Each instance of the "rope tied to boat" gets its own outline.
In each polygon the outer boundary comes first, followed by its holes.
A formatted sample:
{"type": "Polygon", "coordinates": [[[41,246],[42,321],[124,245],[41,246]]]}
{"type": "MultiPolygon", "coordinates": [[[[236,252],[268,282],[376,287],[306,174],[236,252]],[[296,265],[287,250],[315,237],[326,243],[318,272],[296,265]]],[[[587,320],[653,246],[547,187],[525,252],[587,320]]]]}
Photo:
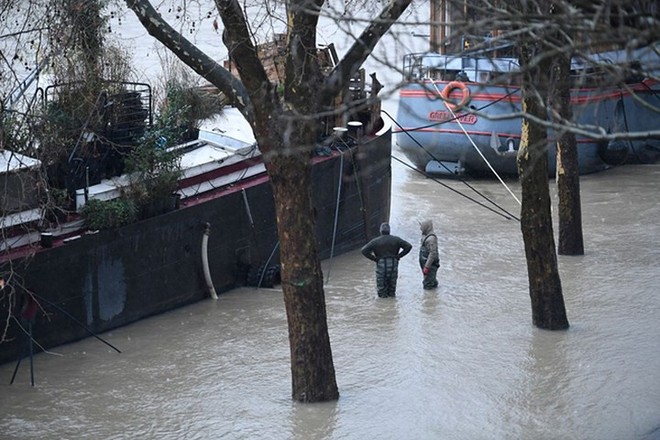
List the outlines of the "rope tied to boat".
{"type": "MultiPolygon", "coordinates": [[[[442,99],[446,107],[453,117],[453,121],[457,123],[461,129],[468,139],[471,144],[490,169],[500,182],[519,205],[521,205],[521,201],[517,197],[506,184],[501,177],[495,170],[491,164],[478,147],[460,120],[460,118],[455,114],[454,109],[457,106],[453,103],[449,103],[446,99],[442,99]]],[[[444,93],[439,90],[436,83],[432,82],[434,88],[437,93],[444,98],[444,93]]]]}
{"type": "MultiPolygon", "coordinates": [[[[466,181],[464,179],[460,179],[461,183],[468,187],[472,191],[502,212],[502,213],[455,189],[438,180],[428,173],[415,167],[392,155],[391,158],[399,162],[403,165],[424,176],[431,179],[436,183],[453,192],[507,219],[515,219],[516,221],[520,221],[520,219],[495,202],[466,181]]],[[[433,159],[438,160],[429,151],[425,149],[417,139],[410,134],[410,130],[406,130],[396,119],[385,110],[383,108],[382,112],[405,134],[433,159]]]]}
{"type": "Polygon", "coordinates": [[[335,147],[339,153],[340,157],[340,162],[339,177],[337,185],[337,194],[335,208],[335,212],[333,224],[333,232],[331,245],[330,258],[328,266],[327,274],[326,279],[326,284],[329,280],[331,266],[334,255],[334,250],[336,239],[337,228],[340,203],[341,199],[342,185],[344,162],[344,155],[339,148],[335,147]]]}

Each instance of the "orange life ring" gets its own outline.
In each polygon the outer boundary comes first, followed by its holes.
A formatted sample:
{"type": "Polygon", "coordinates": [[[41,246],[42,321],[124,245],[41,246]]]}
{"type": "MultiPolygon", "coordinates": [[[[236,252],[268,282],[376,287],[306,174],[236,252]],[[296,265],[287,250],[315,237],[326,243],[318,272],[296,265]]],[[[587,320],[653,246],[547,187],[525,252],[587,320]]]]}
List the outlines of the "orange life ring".
{"type": "Polygon", "coordinates": [[[446,85],[441,94],[446,106],[453,111],[459,110],[464,107],[469,103],[470,99],[470,90],[463,82],[459,81],[451,81],[446,85]],[[461,100],[457,104],[449,99],[450,94],[454,89],[458,89],[462,91],[462,96],[461,100]]]}

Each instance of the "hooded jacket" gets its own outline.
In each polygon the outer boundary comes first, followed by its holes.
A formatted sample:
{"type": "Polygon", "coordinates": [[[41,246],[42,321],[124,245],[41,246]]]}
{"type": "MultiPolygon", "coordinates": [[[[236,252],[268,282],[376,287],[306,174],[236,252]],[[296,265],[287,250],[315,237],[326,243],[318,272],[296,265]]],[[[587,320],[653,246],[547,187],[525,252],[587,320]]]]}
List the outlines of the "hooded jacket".
{"type": "Polygon", "coordinates": [[[436,235],[433,229],[433,224],[431,220],[426,220],[420,223],[420,228],[422,235],[420,249],[420,263],[425,267],[430,267],[434,264],[439,264],[438,244],[436,235]]]}

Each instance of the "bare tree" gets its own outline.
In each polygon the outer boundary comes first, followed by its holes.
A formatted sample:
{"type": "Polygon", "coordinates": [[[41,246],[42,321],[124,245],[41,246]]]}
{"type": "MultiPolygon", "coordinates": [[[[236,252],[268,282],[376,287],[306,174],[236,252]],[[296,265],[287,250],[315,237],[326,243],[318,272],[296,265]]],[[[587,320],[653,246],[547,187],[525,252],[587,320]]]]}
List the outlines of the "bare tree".
{"type": "MultiPolygon", "coordinates": [[[[557,130],[556,148],[557,152],[556,175],[556,182],[558,194],[558,224],[559,228],[558,253],[562,255],[584,255],[584,242],[582,232],[582,224],[580,194],[580,183],[578,167],[578,154],[575,134],[568,130],[557,130]]],[[[557,47],[567,48],[554,56],[551,74],[551,91],[549,95],[549,100],[552,106],[551,119],[562,121],[571,121],[573,117],[571,102],[571,82],[570,71],[573,52],[570,36],[573,30],[567,29],[562,32],[555,32],[554,38],[557,47]]],[[[549,13],[555,16],[561,16],[564,11],[561,4],[553,4],[549,13]]]]}
{"type": "Polygon", "coordinates": [[[230,97],[252,127],[257,141],[264,156],[273,189],[281,248],[282,282],[289,329],[293,398],[298,401],[311,402],[338,399],[338,394],[328,331],[320,260],[314,240],[314,221],[310,191],[310,154],[321,129],[316,119],[320,115],[333,110],[333,102],[367,58],[378,41],[409,5],[411,0],[395,0],[388,4],[373,22],[369,24],[333,71],[327,74],[321,71],[317,57],[316,30],[324,0],[287,2],[285,76],[282,94],[269,79],[255,49],[255,37],[251,30],[251,22],[242,4],[234,0],[216,0],[215,4],[224,26],[222,36],[230,57],[236,65],[240,80],[188,41],[162,18],[147,0],[126,0],[127,5],[133,10],[149,33],[164,44],[186,64],[230,97]]]}
{"type": "MultiPolygon", "coordinates": [[[[515,41],[520,52],[520,66],[522,81],[522,114],[508,116],[522,118],[523,137],[518,160],[523,195],[522,210],[522,229],[526,252],[534,323],[541,328],[560,329],[568,327],[558,270],[552,225],[547,169],[548,130],[552,129],[557,146],[557,183],[559,195],[559,252],[574,255],[584,253],[575,134],[600,139],[602,143],[614,142],[624,133],[610,133],[606,127],[581,126],[572,112],[570,90],[575,79],[570,77],[571,59],[575,56],[586,59],[595,52],[614,49],[629,50],[658,41],[658,8],[647,1],[632,3],[623,1],[603,2],[559,1],[549,3],[489,1],[453,2],[454,9],[463,11],[458,17],[465,17],[461,27],[455,15],[451,24],[454,30],[450,37],[455,41],[462,34],[481,35],[484,29],[491,31],[495,41],[515,41]]],[[[602,73],[602,85],[624,84],[630,65],[594,65],[593,71],[602,73]]],[[[652,133],[625,133],[626,137],[654,137],[652,133]]],[[[651,77],[658,72],[645,71],[639,73],[651,77]]],[[[489,116],[476,111],[481,116],[489,116]]]]}
{"type": "MultiPolygon", "coordinates": [[[[571,77],[570,70],[572,56],[585,50],[595,50],[612,47],[616,48],[642,46],[657,40],[660,36],[657,30],[658,18],[657,5],[644,1],[633,3],[620,1],[596,3],[577,1],[553,2],[550,13],[556,22],[561,24],[553,35],[555,56],[553,68],[553,92],[550,97],[550,103],[552,107],[551,120],[558,126],[564,126],[573,120],[570,98],[571,77]],[[590,23],[586,30],[582,23],[590,23]]],[[[558,253],[564,255],[584,255],[584,242],[582,232],[580,189],[577,167],[577,146],[574,132],[567,128],[556,129],[557,135],[557,173],[559,242],[558,253]]],[[[625,82],[623,66],[612,66],[614,70],[609,73],[613,82],[625,82]]]]}
{"type": "MultiPolygon", "coordinates": [[[[522,140],[517,158],[522,190],[521,226],[527,262],[530,294],[532,306],[532,321],[537,327],[553,330],[566,329],[569,325],[564,304],[554,242],[547,170],[548,169],[546,148],[547,142],[547,132],[545,127],[527,118],[522,119],[522,140]]],[[[532,60],[538,52],[539,41],[521,42],[519,49],[521,65],[525,67],[524,72],[522,106],[525,113],[542,119],[546,117],[546,109],[540,97],[547,96],[551,61],[547,58],[543,59],[535,65],[532,60]],[[535,84],[535,88],[530,88],[530,84],[535,84]]]]}
{"type": "MultiPolygon", "coordinates": [[[[36,87],[42,75],[50,75],[54,82],[66,83],[74,80],[88,87],[85,91],[98,90],[98,79],[104,67],[100,57],[104,49],[102,28],[105,17],[100,13],[106,3],[102,0],[82,2],[78,0],[30,1],[2,0],[0,4],[0,136],[0,149],[38,159],[41,166],[13,173],[3,169],[2,195],[0,199],[0,216],[4,216],[30,208],[38,207],[49,212],[54,205],[53,192],[46,190],[48,183],[47,168],[66,155],[61,138],[46,140],[53,133],[45,120],[41,90],[36,87]]],[[[20,300],[15,294],[23,288],[18,267],[12,262],[0,268],[0,307],[3,311],[0,343],[6,339],[13,312],[20,300]]],[[[91,105],[88,94],[77,92],[71,101],[80,114],[88,114],[91,105]]],[[[7,230],[3,228],[0,232],[4,253],[7,230]]],[[[122,64],[115,61],[113,69],[122,64]]]]}
{"type": "MultiPolygon", "coordinates": [[[[527,259],[534,324],[542,328],[553,329],[569,328],[557,267],[547,189],[542,180],[541,171],[533,169],[545,160],[544,147],[547,143],[545,130],[538,125],[539,121],[547,120],[554,122],[557,135],[557,181],[559,196],[560,253],[575,255],[583,253],[577,152],[575,135],[571,128],[574,124],[570,96],[570,75],[571,59],[574,54],[601,50],[607,48],[635,47],[652,41],[649,24],[658,20],[648,5],[631,5],[616,2],[601,5],[559,2],[546,4],[522,3],[521,10],[530,17],[524,26],[520,43],[520,59],[523,70],[523,142],[518,158],[523,190],[522,227],[527,259]],[[591,23],[591,29],[601,28],[601,23],[606,24],[598,33],[582,26],[584,22],[591,23]],[[638,35],[639,39],[629,40],[631,35],[638,35]]],[[[627,66],[617,66],[609,73],[612,81],[623,82],[627,66]]]]}
{"type": "MultiPolygon", "coordinates": [[[[319,18],[328,10],[325,1],[267,2],[244,3],[230,0],[216,0],[214,5],[221,19],[222,39],[239,74],[239,79],[189,41],[158,13],[148,0],[125,0],[148,31],[187,65],[218,88],[233,101],[251,125],[266,160],[276,198],[278,225],[281,242],[283,288],[289,326],[293,398],[302,401],[334,400],[338,396],[329,338],[320,265],[312,234],[314,222],[309,193],[309,154],[319,134],[317,116],[334,112],[334,102],[368,56],[374,57],[376,43],[409,7],[412,0],[391,0],[377,18],[357,22],[363,29],[333,72],[320,71],[316,52],[319,18]],[[270,81],[257,55],[256,44],[273,22],[287,33],[285,80],[281,88],[270,81]]],[[[524,99],[522,112],[507,117],[523,117],[524,144],[519,161],[523,195],[522,229],[528,263],[533,320],[539,327],[557,329],[568,327],[557,266],[547,174],[543,175],[547,160],[548,128],[558,135],[559,253],[583,253],[578,179],[573,170],[575,158],[572,136],[585,133],[604,142],[658,136],[657,130],[646,133],[608,133],[601,127],[588,127],[577,124],[568,104],[566,75],[571,57],[607,48],[632,48],[660,40],[660,30],[657,5],[652,0],[628,1],[557,1],[548,6],[542,2],[509,2],[502,0],[437,0],[453,6],[453,14],[431,13],[433,24],[444,26],[437,49],[459,44],[462,34],[481,34],[492,31],[495,39],[520,41],[524,99]]],[[[0,0],[0,13],[20,7],[29,24],[16,35],[26,36],[39,29],[37,17],[51,20],[67,8],[93,21],[93,14],[85,14],[83,0],[17,2],[0,0]]],[[[23,39],[15,47],[52,44],[60,49],[91,43],[90,50],[98,46],[97,34],[85,39],[83,31],[78,41],[52,39],[44,32],[39,38],[23,39]]],[[[11,83],[24,62],[22,50],[17,49],[13,58],[3,51],[2,85],[11,83]]],[[[612,81],[621,81],[626,70],[619,66],[605,66],[612,81]]],[[[381,1],[355,0],[343,4],[373,7],[381,1]]],[[[58,25],[58,36],[67,35],[64,18],[58,25]]],[[[397,66],[400,60],[386,60],[389,67],[397,66]]],[[[182,2],[183,9],[199,2],[182,2]]],[[[411,22],[395,26],[420,26],[411,22]]],[[[399,28],[403,41],[406,28],[399,28]]],[[[337,28],[346,25],[337,19],[337,28]]]]}
{"type": "MultiPolygon", "coordinates": [[[[582,223],[580,193],[580,181],[578,169],[578,154],[575,134],[568,130],[557,131],[557,153],[556,182],[558,194],[558,220],[559,230],[558,253],[562,255],[584,255],[584,243],[582,231],[582,223]]],[[[553,64],[553,73],[556,79],[553,97],[553,104],[558,114],[565,120],[572,120],[572,113],[570,102],[570,87],[569,83],[570,55],[559,55],[553,64]]]]}

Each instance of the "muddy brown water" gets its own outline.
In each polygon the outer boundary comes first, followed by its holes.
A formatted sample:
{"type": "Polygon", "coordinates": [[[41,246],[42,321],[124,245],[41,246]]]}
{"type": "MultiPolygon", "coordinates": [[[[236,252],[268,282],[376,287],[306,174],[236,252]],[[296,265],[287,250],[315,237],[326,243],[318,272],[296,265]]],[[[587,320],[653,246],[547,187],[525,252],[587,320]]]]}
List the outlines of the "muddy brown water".
{"type": "MultiPolygon", "coordinates": [[[[397,299],[376,298],[373,265],[356,251],[324,262],[330,334],[341,398],[335,402],[305,405],[292,401],[286,321],[281,292],[277,289],[241,289],[100,335],[123,351],[119,354],[92,338],[57,348],[34,358],[35,387],[30,387],[29,364],[23,361],[13,385],[9,385],[15,363],[0,365],[0,438],[5,439],[466,439],[660,439],[660,208],[659,203],[660,165],[626,166],[581,178],[585,256],[559,258],[561,280],[571,328],[564,332],[541,331],[532,325],[525,261],[519,223],[497,216],[394,161],[392,232],[414,243],[413,252],[401,261],[397,299]],[[419,238],[418,219],[434,219],[441,251],[440,288],[424,292],[416,259],[419,238]]],[[[469,182],[483,193],[517,215],[519,206],[498,181],[469,182]]],[[[442,181],[451,188],[467,191],[459,181],[442,181]]],[[[518,182],[508,182],[514,194],[520,194],[518,182]]]]}

